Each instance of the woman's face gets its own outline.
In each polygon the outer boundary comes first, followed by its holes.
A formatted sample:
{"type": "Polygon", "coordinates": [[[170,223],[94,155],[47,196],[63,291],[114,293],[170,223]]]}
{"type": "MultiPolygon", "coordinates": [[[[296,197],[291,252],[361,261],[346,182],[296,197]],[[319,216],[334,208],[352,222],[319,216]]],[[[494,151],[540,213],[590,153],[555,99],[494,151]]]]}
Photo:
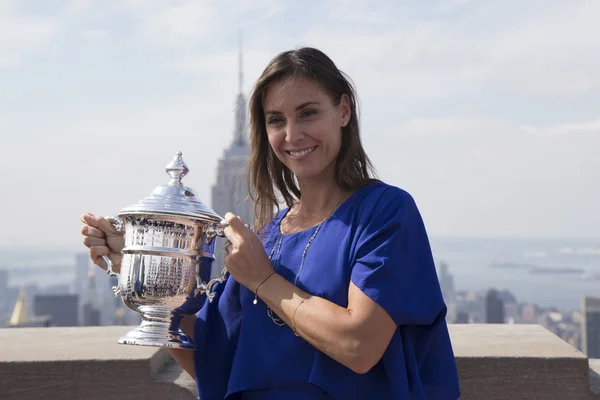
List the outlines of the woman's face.
{"type": "Polygon", "coordinates": [[[343,94],[339,105],[334,105],[329,95],[322,91],[314,81],[303,77],[295,77],[274,84],[267,90],[263,103],[266,127],[269,142],[278,159],[301,180],[318,178],[334,171],[335,161],[341,147],[342,133],[342,127],[346,125],[350,118],[349,98],[343,94]]]}

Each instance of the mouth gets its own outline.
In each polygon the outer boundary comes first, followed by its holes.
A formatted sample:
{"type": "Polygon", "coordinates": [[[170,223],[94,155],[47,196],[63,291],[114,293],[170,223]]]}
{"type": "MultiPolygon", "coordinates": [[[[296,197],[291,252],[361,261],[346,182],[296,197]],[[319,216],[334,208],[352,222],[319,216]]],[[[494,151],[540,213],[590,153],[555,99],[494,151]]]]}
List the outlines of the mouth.
{"type": "Polygon", "coordinates": [[[286,151],[287,154],[296,159],[300,159],[304,158],[314,151],[317,147],[318,146],[314,146],[303,150],[295,151],[286,151]]]}

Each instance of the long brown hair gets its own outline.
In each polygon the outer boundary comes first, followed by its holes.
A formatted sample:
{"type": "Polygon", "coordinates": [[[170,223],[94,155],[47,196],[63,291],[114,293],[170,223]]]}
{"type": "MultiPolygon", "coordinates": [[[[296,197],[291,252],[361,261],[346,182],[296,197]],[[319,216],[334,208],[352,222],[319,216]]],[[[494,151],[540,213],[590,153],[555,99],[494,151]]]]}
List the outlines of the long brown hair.
{"type": "Polygon", "coordinates": [[[295,200],[301,197],[300,190],[293,174],[277,157],[270,146],[267,135],[263,103],[267,89],[273,84],[288,78],[303,77],[311,79],[329,95],[335,105],[339,105],[343,94],[348,96],[351,113],[351,117],[347,125],[343,127],[341,147],[336,159],[335,172],[337,183],[343,190],[354,190],[374,180],[375,171],[361,144],[355,90],[349,79],[326,54],[316,48],[305,47],[280,53],[271,60],[254,86],[249,102],[250,114],[250,139],[251,151],[248,174],[248,185],[250,196],[254,202],[255,224],[255,232],[262,232],[264,227],[272,221],[274,209],[279,211],[278,192],[287,206],[291,206],[295,200]]]}

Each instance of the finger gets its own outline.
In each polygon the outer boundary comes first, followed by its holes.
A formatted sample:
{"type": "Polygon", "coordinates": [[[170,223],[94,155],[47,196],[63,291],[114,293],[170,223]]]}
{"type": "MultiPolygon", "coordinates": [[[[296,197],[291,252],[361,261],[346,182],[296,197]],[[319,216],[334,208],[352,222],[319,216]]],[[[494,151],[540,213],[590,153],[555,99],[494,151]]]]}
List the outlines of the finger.
{"type": "Polygon", "coordinates": [[[89,236],[85,236],[83,240],[84,245],[89,248],[89,247],[96,246],[107,246],[106,240],[104,238],[100,238],[89,236]]]}
{"type": "Polygon", "coordinates": [[[107,246],[91,246],[89,252],[90,258],[94,264],[99,266],[103,269],[107,269],[107,266],[101,256],[109,256],[111,252],[107,246]]]}
{"type": "Polygon", "coordinates": [[[94,216],[94,214],[86,213],[81,216],[82,221],[85,223],[102,231],[108,236],[117,236],[122,234],[117,232],[113,224],[106,219],[102,217],[98,216],[94,216]]]}
{"type": "Polygon", "coordinates": [[[225,216],[225,218],[227,221],[230,227],[239,232],[244,230],[245,229],[245,225],[241,218],[232,213],[228,212],[225,216]]]}
{"type": "Polygon", "coordinates": [[[104,232],[100,230],[89,225],[83,225],[81,229],[81,233],[85,236],[89,236],[97,238],[103,238],[106,236],[104,232]]]}
{"type": "Polygon", "coordinates": [[[244,227],[239,220],[238,217],[231,213],[228,213],[224,216],[228,223],[228,225],[223,231],[224,234],[229,241],[236,247],[240,245],[243,237],[239,234],[240,229],[244,229],[244,227]]]}
{"type": "Polygon", "coordinates": [[[223,233],[228,241],[228,244],[226,244],[226,248],[229,244],[237,246],[240,244],[241,238],[239,234],[232,228],[229,226],[223,230],[223,233]]]}

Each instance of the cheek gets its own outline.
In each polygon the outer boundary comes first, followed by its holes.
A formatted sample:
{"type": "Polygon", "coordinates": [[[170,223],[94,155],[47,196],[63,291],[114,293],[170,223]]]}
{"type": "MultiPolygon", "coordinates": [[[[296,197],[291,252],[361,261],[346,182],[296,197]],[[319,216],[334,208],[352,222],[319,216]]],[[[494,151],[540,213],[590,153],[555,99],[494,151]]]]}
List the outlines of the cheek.
{"type": "Polygon", "coordinates": [[[279,149],[284,139],[285,135],[278,131],[274,130],[267,132],[267,136],[269,144],[275,153],[278,154],[280,153],[279,149]]]}

